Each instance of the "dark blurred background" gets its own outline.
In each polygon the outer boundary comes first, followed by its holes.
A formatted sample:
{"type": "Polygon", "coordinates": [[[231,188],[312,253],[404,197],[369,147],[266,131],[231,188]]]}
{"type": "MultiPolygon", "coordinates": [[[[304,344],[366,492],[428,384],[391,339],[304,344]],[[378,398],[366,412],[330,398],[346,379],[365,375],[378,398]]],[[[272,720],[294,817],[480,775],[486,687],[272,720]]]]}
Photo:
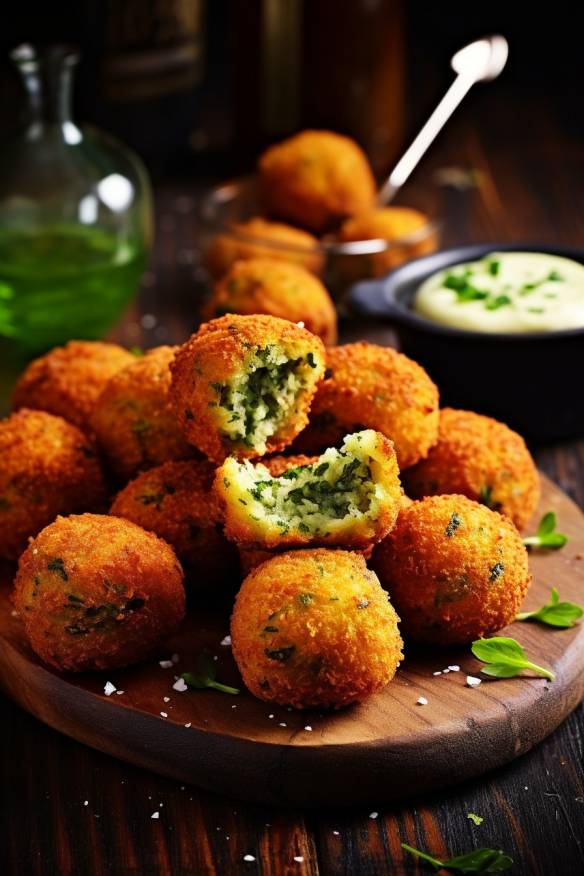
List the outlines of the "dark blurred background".
{"type": "Polygon", "coordinates": [[[555,113],[566,130],[578,135],[583,121],[573,99],[582,93],[583,55],[573,5],[563,0],[538,11],[532,4],[506,2],[474,3],[432,3],[419,0],[201,0],[81,0],[37,4],[24,1],[11,4],[0,33],[0,123],[4,138],[22,121],[23,101],[19,83],[7,59],[7,50],[25,40],[36,43],[65,42],[77,44],[83,54],[75,91],[76,120],[94,123],[118,135],[141,154],[155,177],[227,175],[249,167],[262,146],[304,126],[323,126],[351,134],[364,145],[378,174],[384,172],[424,119],[450,81],[449,60],[453,52],[471,39],[494,31],[504,34],[510,42],[510,60],[504,75],[487,89],[475,88],[460,113],[489,112],[494,130],[504,137],[511,127],[529,130],[532,112],[555,113]],[[521,112],[523,98],[530,104],[528,112],[521,112]]]}

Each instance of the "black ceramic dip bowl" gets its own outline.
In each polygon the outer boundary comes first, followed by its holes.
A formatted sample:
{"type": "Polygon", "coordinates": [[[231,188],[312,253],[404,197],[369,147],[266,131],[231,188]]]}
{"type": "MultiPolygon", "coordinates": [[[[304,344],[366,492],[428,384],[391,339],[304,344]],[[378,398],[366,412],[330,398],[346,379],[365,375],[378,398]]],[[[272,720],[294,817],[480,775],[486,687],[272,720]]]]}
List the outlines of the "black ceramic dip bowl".
{"type": "Polygon", "coordinates": [[[544,442],[584,435],[584,328],[568,330],[526,333],[486,333],[442,326],[416,314],[412,308],[416,291],[428,277],[446,268],[482,258],[491,252],[511,251],[540,252],[569,258],[584,264],[584,250],[516,242],[512,244],[488,243],[451,248],[415,260],[401,266],[385,277],[356,284],[351,291],[350,298],[353,309],[359,313],[387,320],[395,326],[401,350],[426,368],[440,389],[441,404],[485,413],[503,421],[531,441],[544,442]]]}

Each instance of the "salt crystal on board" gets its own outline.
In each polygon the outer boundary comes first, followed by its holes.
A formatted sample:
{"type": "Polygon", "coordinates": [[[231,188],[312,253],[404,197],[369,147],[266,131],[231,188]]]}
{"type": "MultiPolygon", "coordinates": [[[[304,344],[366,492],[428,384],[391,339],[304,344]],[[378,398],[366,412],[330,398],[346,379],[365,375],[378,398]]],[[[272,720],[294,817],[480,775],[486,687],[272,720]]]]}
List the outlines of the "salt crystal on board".
{"type": "Polygon", "coordinates": [[[220,645],[223,646],[228,647],[232,645],[231,636],[227,635],[221,640],[220,645]]]}
{"type": "Polygon", "coordinates": [[[184,692],[188,690],[188,686],[183,678],[179,677],[173,685],[172,684],[173,689],[179,692],[184,692]]]}
{"type": "Polygon", "coordinates": [[[428,701],[426,697],[420,696],[416,702],[418,703],[416,704],[423,706],[428,704],[428,701]]]}
{"type": "Polygon", "coordinates": [[[105,683],[104,690],[105,695],[109,697],[110,696],[115,692],[116,692],[116,687],[109,681],[105,683]]]}
{"type": "Polygon", "coordinates": [[[467,675],[466,682],[467,686],[472,688],[474,687],[478,687],[481,683],[481,679],[473,676],[467,675]]]}

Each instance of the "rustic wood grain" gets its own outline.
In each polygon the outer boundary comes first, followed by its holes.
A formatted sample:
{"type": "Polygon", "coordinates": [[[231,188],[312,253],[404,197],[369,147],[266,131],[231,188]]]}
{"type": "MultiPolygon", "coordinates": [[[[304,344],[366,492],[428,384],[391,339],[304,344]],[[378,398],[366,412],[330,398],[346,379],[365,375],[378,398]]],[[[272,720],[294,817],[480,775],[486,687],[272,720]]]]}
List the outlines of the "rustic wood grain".
{"type": "MultiPolygon", "coordinates": [[[[412,876],[423,871],[399,848],[402,840],[440,855],[487,845],[502,848],[516,860],[511,873],[523,876],[567,876],[584,871],[584,786],[582,768],[584,753],[584,705],[579,706],[548,739],[506,767],[446,791],[419,797],[400,805],[382,805],[338,811],[333,808],[302,811],[238,803],[131,766],[69,739],[38,722],[8,699],[0,699],[0,866],[2,874],[55,876],[63,874],[226,875],[237,874],[325,874],[329,876],[412,876]],[[471,811],[485,818],[478,828],[466,816],[471,811]],[[244,863],[243,855],[252,854],[257,861],[244,863]],[[161,819],[150,820],[156,807],[161,819]],[[298,853],[305,862],[293,862],[298,853]]],[[[443,245],[502,239],[540,240],[582,246],[584,223],[582,211],[583,158],[572,104],[508,95],[502,101],[491,85],[472,94],[410,182],[421,198],[434,171],[442,167],[479,168],[487,177],[476,191],[445,190],[443,245]]],[[[147,345],[183,340],[195,324],[201,284],[195,211],[198,187],[184,184],[158,189],[158,242],[137,306],[130,311],[117,336],[126,343],[147,345]],[[155,313],[159,319],[153,328],[143,328],[140,316],[155,313]],[[173,229],[162,227],[163,216],[172,217],[173,229]]],[[[569,495],[584,508],[584,442],[534,449],[538,465],[569,495]]],[[[343,328],[345,338],[365,335],[381,342],[392,342],[388,329],[348,322],[343,328]]]]}

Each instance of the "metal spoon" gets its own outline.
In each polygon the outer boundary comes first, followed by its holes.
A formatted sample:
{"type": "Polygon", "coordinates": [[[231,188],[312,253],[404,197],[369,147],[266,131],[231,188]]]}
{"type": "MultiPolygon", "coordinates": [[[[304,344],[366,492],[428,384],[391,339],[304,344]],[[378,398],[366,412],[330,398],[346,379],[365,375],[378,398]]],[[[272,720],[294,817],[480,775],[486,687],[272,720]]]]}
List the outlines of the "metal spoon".
{"type": "Polygon", "coordinates": [[[508,43],[502,35],[494,35],[472,42],[460,50],[451,58],[451,66],[458,75],[419,133],[393,169],[378,194],[378,204],[383,205],[391,201],[399,189],[406,181],[439,132],[474,84],[481,81],[491,81],[498,77],[506,63],[508,55],[508,43]]]}

